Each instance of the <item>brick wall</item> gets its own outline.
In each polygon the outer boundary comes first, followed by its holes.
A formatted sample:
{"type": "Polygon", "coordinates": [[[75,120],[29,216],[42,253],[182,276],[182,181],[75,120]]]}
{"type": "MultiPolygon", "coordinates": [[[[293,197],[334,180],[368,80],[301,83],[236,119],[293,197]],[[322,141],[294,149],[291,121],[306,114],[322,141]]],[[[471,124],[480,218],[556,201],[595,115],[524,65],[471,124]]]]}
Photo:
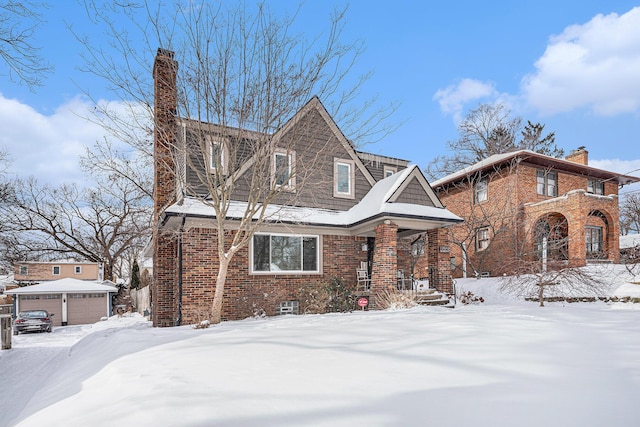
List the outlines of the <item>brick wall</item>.
{"type": "MultiPolygon", "coordinates": [[[[276,307],[282,302],[292,300],[299,301],[301,313],[307,308],[309,292],[323,288],[335,277],[341,278],[347,283],[356,286],[356,270],[362,261],[366,261],[367,252],[360,250],[367,238],[341,236],[322,236],[322,274],[251,274],[249,263],[249,247],[242,248],[233,258],[229,267],[225,287],[222,314],[223,320],[236,320],[262,314],[271,316],[276,314],[276,307]]],[[[183,275],[182,302],[183,324],[195,323],[210,311],[214,293],[218,267],[217,244],[217,234],[214,229],[194,228],[185,232],[183,236],[183,275]]]]}

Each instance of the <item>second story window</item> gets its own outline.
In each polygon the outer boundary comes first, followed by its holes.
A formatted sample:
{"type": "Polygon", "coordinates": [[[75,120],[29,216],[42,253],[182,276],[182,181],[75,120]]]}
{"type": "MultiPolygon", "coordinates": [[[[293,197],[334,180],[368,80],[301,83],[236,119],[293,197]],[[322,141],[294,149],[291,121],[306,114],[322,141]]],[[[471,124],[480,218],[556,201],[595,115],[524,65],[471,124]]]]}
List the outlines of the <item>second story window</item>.
{"type": "Polygon", "coordinates": [[[537,171],[537,187],[537,194],[546,196],[550,196],[554,197],[558,195],[558,184],[557,173],[553,172],[543,171],[537,171]]]}
{"type": "Polygon", "coordinates": [[[386,178],[390,176],[391,176],[397,172],[397,169],[393,167],[389,166],[384,166],[384,170],[383,177],[386,178]]]}
{"type": "Polygon", "coordinates": [[[52,274],[55,275],[60,275],[60,266],[53,266],[52,269],[52,274]]]}
{"type": "Polygon", "coordinates": [[[19,274],[25,276],[29,275],[28,274],[28,267],[29,266],[23,265],[19,267],[19,274]]]}
{"type": "Polygon", "coordinates": [[[474,203],[480,203],[486,201],[488,198],[488,186],[486,178],[482,178],[475,183],[474,188],[474,203]]]}
{"type": "Polygon", "coordinates": [[[283,151],[274,152],[272,169],[273,175],[273,181],[276,186],[282,186],[289,190],[293,190],[295,186],[295,180],[293,176],[293,164],[295,160],[295,153],[282,150],[283,151]]]}
{"type": "Polygon", "coordinates": [[[212,173],[218,171],[225,173],[226,169],[226,155],[224,145],[221,141],[216,139],[208,138],[208,146],[209,168],[212,173]]]}
{"type": "Polygon", "coordinates": [[[354,162],[350,160],[334,159],[334,197],[350,198],[354,198],[354,162]]]}
{"type": "Polygon", "coordinates": [[[588,182],[587,191],[590,193],[600,195],[604,195],[604,182],[599,180],[593,179],[589,179],[588,182]]]}
{"type": "Polygon", "coordinates": [[[483,227],[476,230],[476,251],[482,251],[488,248],[490,240],[489,235],[489,227],[483,227]]]}
{"type": "Polygon", "coordinates": [[[81,266],[75,266],[74,269],[75,274],[81,274],[81,266]]]}

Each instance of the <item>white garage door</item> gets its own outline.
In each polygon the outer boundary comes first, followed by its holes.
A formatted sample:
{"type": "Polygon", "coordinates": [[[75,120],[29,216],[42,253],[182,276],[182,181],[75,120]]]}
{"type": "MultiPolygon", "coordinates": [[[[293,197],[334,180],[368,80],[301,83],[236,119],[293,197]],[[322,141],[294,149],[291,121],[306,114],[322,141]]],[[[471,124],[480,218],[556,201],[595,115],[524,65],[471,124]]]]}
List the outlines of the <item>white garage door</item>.
{"type": "Polygon", "coordinates": [[[60,326],[62,321],[62,301],[61,294],[31,294],[27,295],[19,295],[19,311],[34,310],[46,310],[50,313],[54,313],[53,322],[53,326],[60,326]]]}
{"type": "Polygon", "coordinates": [[[107,293],[79,293],[75,294],[68,294],[67,303],[68,325],[87,324],[94,323],[98,321],[103,317],[107,315],[107,293]]]}

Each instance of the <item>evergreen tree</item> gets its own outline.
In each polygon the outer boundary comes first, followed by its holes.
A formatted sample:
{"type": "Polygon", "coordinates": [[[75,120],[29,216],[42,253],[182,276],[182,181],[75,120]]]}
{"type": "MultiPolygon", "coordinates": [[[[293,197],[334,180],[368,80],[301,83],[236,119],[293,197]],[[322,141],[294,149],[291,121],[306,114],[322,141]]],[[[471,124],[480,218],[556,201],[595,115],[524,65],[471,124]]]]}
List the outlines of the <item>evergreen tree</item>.
{"type": "Polygon", "coordinates": [[[130,289],[137,289],[140,285],[141,281],[140,280],[140,274],[139,267],[137,261],[134,260],[134,261],[131,274],[130,285],[130,289]]]}

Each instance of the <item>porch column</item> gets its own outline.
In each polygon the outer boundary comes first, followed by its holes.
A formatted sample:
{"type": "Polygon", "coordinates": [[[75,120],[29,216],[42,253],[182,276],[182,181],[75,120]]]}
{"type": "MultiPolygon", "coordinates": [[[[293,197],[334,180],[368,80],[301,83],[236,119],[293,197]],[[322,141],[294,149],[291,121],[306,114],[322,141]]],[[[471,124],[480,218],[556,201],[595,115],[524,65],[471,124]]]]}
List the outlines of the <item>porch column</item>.
{"type": "Polygon", "coordinates": [[[441,292],[453,293],[453,282],[451,277],[450,248],[447,235],[449,231],[445,228],[438,228],[427,231],[428,245],[429,275],[430,287],[436,289],[441,292]]]}
{"type": "Polygon", "coordinates": [[[383,291],[389,288],[395,288],[397,283],[397,225],[388,220],[380,224],[375,229],[376,234],[371,277],[371,296],[370,307],[374,309],[383,308],[379,299],[383,291]]]}

